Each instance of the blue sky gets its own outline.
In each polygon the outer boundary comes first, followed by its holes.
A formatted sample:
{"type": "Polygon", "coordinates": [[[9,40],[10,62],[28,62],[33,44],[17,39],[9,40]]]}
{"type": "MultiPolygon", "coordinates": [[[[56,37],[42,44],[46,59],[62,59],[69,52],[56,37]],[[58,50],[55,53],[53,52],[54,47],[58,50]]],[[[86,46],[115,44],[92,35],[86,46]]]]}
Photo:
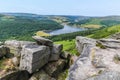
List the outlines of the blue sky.
{"type": "Polygon", "coordinates": [[[120,0],[1,0],[0,3],[0,12],[16,12],[33,13],[45,15],[76,15],[93,16],[98,16],[115,15],[120,15],[120,0]]]}

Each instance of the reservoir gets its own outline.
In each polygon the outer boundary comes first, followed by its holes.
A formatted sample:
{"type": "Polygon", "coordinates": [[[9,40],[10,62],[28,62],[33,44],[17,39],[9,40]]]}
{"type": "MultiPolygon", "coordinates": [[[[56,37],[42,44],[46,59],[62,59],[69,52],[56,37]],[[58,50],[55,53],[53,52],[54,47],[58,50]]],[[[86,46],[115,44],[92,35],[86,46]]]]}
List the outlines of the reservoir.
{"type": "Polygon", "coordinates": [[[53,35],[57,35],[62,34],[75,32],[79,31],[83,31],[87,29],[83,28],[72,26],[68,25],[64,25],[64,28],[56,30],[53,31],[48,34],[53,35]]]}

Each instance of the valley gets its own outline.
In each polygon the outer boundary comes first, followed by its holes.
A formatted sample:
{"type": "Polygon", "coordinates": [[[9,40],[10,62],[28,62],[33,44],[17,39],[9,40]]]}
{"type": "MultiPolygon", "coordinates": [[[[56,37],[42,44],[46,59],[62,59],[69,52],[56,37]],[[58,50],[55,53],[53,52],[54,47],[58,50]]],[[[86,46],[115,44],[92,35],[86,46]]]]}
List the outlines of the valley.
{"type": "Polygon", "coordinates": [[[117,70],[117,68],[112,66],[105,61],[102,61],[102,63],[106,62],[106,65],[100,64],[98,59],[97,65],[95,61],[99,58],[99,54],[103,56],[101,57],[100,55],[101,60],[106,59],[104,60],[108,60],[108,62],[117,66],[119,66],[119,62],[120,60],[118,54],[120,46],[119,47],[120,41],[119,42],[120,36],[120,16],[113,16],[99,17],[79,16],[75,16],[53,15],[41,15],[26,13],[1,13],[0,16],[0,59],[1,57],[0,64],[0,79],[6,80],[10,79],[15,79],[20,76],[24,76],[22,75],[23,73],[25,77],[19,79],[30,80],[43,80],[41,79],[50,80],[66,80],[64,79],[72,80],[70,79],[77,80],[88,80],[94,78],[99,77],[103,74],[100,73],[106,70],[117,70]],[[102,66],[106,66],[101,69],[98,68],[102,66]],[[75,66],[77,66],[80,65],[80,68],[75,66]],[[105,67],[109,67],[110,69],[105,68],[105,67]],[[81,73],[84,73],[83,77],[81,77],[83,74],[81,73]],[[101,74],[100,76],[95,76],[98,75],[101,74]],[[11,78],[11,76],[15,77],[11,78]],[[94,71],[95,73],[91,72],[94,71]],[[91,66],[86,66],[89,65],[91,66]],[[88,76],[85,75],[87,74],[88,76]]]}
{"type": "Polygon", "coordinates": [[[88,30],[93,29],[98,29],[102,28],[109,27],[120,24],[120,16],[114,16],[98,17],[81,16],[75,16],[53,15],[41,15],[26,13],[1,13],[0,16],[0,41],[3,41],[7,39],[11,39],[26,40],[31,40],[33,39],[29,37],[35,35],[36,32],[39,31],[44,31],[45,33],[49,33],[51,35],[56,35],[68,33],[77,32],[82,31],[86,29],[88,30]],[[65,25],[62,25],[63,24],[65,25]]]}
{"type": "Polygon", "coordinates": [[[119,32],[120,22],[120,16],[114,16],[98,17],[80,16],[72,16],[54,15],[41,15],[26,13],[1,13],[0,16],[0,41],[11,40],[20,40],[29,41],[33,41],[33,38],[32,40],[31,36],[36,35],[45,37],[54,41],[54,42],[59,44],[59,43],[64,45],[64,50],[69,52],[72,54],[77,54],[75,47],[75,45],[74,40],[76,36],[86,36],[92,38],[98,39],[108,37],[108,36],[116,33],[119,32]],[[70,45],[72,42],[72,46],[71,47],[66,45],[70,45]]]}

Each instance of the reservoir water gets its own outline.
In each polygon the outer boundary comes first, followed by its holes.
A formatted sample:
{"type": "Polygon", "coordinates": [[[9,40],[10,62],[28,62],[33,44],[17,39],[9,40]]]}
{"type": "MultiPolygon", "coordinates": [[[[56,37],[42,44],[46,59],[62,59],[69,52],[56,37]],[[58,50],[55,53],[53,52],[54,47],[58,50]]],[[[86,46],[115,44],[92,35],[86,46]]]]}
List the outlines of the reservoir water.
{"type": "Polygon", "coordinates": [[[56,30],[53,31],[48,34],[55,35],[57,35],[62,34],[75,32],[80,31],[87,30],[84,28],[80,28],[79,26],[79,28],[74,26],[64,25],[64,28],[56,30]]]}

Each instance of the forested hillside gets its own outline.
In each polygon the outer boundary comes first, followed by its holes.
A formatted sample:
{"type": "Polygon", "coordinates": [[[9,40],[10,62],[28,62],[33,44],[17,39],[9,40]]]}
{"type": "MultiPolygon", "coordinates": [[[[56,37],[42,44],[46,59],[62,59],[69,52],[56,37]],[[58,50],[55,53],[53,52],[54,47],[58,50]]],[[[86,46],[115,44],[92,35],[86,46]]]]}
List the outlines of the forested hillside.
{"type": "Polygon", "coordinates": [[[63,26],[56,22],[43,17],[39,17],[31,16],[32,17],[26,16],[21,16],[5,15],[0,15],[0,40],[11,39],[17,39],[28,40],[28,38],[30,38],[36,31],[45,30],[53,30],[58,29],[63,27],[63,26]]]}

